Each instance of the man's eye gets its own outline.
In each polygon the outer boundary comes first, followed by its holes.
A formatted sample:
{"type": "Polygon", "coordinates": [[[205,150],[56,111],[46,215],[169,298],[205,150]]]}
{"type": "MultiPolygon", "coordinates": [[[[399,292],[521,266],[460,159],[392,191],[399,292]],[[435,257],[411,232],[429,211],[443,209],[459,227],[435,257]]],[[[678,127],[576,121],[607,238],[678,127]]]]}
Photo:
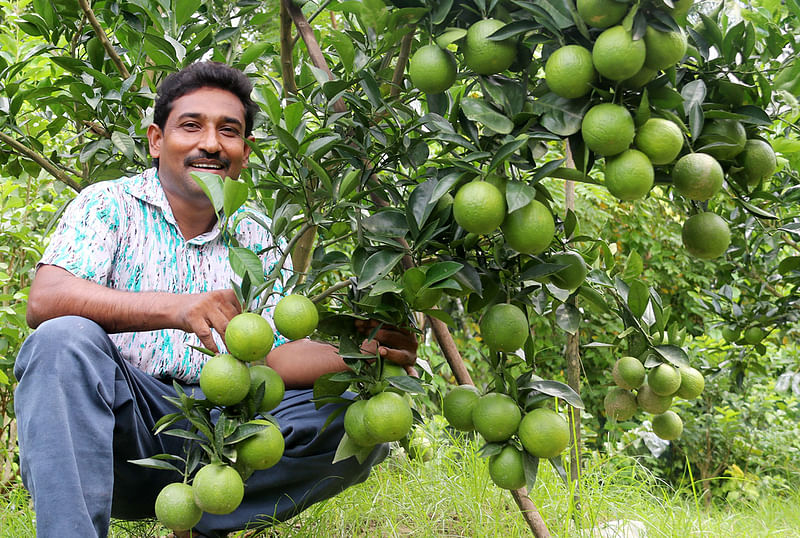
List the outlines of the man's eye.
{"type": "Polygon", "coordinates": [[[231,127],[223,127],[221,130],[223,134],[224,134],[228,136],[239,136],[239,130],[235,128],[231,127]]]}

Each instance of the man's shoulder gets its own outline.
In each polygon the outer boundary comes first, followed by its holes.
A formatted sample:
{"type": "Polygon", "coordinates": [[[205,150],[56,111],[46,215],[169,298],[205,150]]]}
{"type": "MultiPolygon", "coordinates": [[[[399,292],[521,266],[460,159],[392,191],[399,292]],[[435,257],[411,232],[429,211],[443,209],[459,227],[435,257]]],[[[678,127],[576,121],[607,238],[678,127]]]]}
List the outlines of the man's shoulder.
{"type": "Polygon", "coordinates": [[[90,185],[81,190],[78,196],[99,198],[108,197],[117,197],[121,195],[132,194],[136,196],[138,192],[142,191],[149,180],[148,177],[155,169],[149,169],[141,173],[129,176],[125,176],[115,179],[101,181],[90,185]]]}

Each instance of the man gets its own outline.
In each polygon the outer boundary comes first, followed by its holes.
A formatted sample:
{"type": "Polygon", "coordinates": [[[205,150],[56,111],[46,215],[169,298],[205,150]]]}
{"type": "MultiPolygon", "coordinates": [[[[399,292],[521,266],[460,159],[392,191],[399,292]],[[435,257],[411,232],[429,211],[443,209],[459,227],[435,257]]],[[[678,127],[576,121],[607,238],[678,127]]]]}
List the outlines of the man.
{"type": "MultiPolygon", "coordinates": [[[[152,125],[148,129],[150,152],[156,167],[134,177],[96,184],[85,189],[69,206],[39,264],[29,297],[27,319],[34,331],[19,353],[14,371],[19,382],[15,397],[23,481],[33,497],[39,538],[107,536],[110,517],[132,519],[152,516],[156,495],[165,484],[179,479],[173,473],[143,468],[127,462],[159,453],[182,454],[182,439],[152,435],[153,425],[162,415],[176,411],[162,396],[174,394],[173,379],[193,391],[205,358],[189,346],[197,343],[217,352],[229,320],[242,309],[228,283],[234,276],[227,261],[227,247],[212,205],[190,174],[201,171],[236,179],[247,162],[256,107],[249,97],[252,87],[245,75],[220,63],[197,63],[167,77],[159,88],[152,125]]],[[[332,346],[307,339],[282,344],[271,352],[267,361],[283,378],[288,389],[282,404],[274,410],[287,444],[284,457],[277,466],[249,477],[243,504],[230,515],[204,515],[194,536],[222,536],[259,519],[283,520],[367,477],[371,465],[385,457],[386,448],[380,445],[362,466],[353,458],[331,465],[343,429],[341,417],[325,430],[321,429],[331,409],[315,410],[309,389],[318,375],[347,368],[332,346]]],[[[416,342],[408,333],[390,329],[378,332],[370,348],[397,363],[410,366],[416,359],[416,342]]],[[[263,263],[268,271],[278,258],[272,236],[254,221],[244,218],[235,230],[239,245],[267,252],[263,263]]]]}

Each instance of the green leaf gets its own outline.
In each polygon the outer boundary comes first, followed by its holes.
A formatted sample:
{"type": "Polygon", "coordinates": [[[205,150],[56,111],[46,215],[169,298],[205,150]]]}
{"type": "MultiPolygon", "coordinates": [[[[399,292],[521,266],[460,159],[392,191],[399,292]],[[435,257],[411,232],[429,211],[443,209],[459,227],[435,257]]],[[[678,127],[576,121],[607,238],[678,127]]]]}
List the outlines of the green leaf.
{"type": "Polygon", "coordinates": [[[305,157],[303,161],[314,173],[319,179],[325,188],[326,192],[333,193],[333,187],[331,179],[329,175],[325,169],[312,158],[305,157]]]}
{"type": "Polygon", "coordinates": [[[537,478],[539,463],[539,458],[528,453],[527,451],[523,451],[524,459],[524,469],[527,491],[533,491],[537,478]]]}
{"type": "Polygon", "coordinates": [[[223,209],[226,216],[231,216],[246,202],[249,192],[248,186],[244,182],[232,179],[228,177],[224,180],[223,189],[223,209]]]}
{"type": "Polygon", "coordinates": [[[442,48],[446,48],[450,45],[458,41],[466,36],[468,30],[461,28],[448,28],[445,32],[439,35],[435,40],[437,45],[442,48]]]}
{"type": "Polygon", "coordinates": [[[641,318],[647,307],[650,297],[648,288],[645,284],[638,280],[636,280],[630,285],[628,293],[627,303],[630,310],[633,315],[638,318],[641,318]]]}
{"type": "MultiPolygon", "coordinates": [[[[268,50],[273,50],[273,45],[268,41],[264,41],[255,43],[247,47],[242,53],[239,59],[239,63],[246,66],[253,62],[264,54],[268,50]]],[[[191,3],[190,1],[185,3],[191,3]]]]}
{"type": "Polygon", "coordinates": [[[786,274],[800,269],[800,256],[791,256],[784,259],[779,263],[778,268],[778,272],[781,274],[786,274]]]}
{"type": "Polygon", "coordinates": [[[113,131],[111,134],[111,140],[113,144],[123,155],[130,160],[133,160],[135,155],[135,143],[131,136],[126,133],[118,131],[113,131]]]}
{"type": "Polygon", "coordinates": [[[506,194],[507,212],[510,213],[528,205],[536,197],[536,190],[526,183],[519,181],[511,181],[507,183],[506,190],[506,194]]]}
{"type": "Polygon", "coordinates": [[[630,252],[630,253],[626,261],[621,275],[623,279],[628,280],[634,279],[639,277],[643,271],[644,267],[642,257],[634,250],[630,252]]]}
{"type": "Polygon", "coordinates": [[[165,436],[166,435],[187,439],[203,442],[206,439],[195,432],[190,431],[181,429],[174,429],[163,432],[165,436]]]}
{"type": "Polygon", "coordinates": [[[557,381],[547,380],[530,381],[526,387],[551,396],[562,399],[575,408],[581,409],[585,408],[581,398],[572,388],[565,384],[557,381]]]}
{"type": "Polygon", "coordinates": [[[388,250],[380,250],[369,257],[364,264],[361,272],[358,276],[358,284],[357,289],[363,289],[371,285],[388,274],[399,262],[402,258],[404,254],[388,250]]]}
{"type": "Polygon", "coordinates": [[[482,124],[497,133],[504,134],[508,134],[512,132],[514,125],[512,120],[496,111],[484,101],[474,98],[469,97],[462,100],[461,104],[462,110],[468,119],[482,124]]]}
{"type": "Polygon", "coordinates": [[[408,231],[408,227],[406,217],[402,211],[391,208],[387,208],[368,217],[362,221],[362,226],[369,232],[375,235],[389,237],[403,237],[408,231]]]}
{"type": "Polygon", "coordinates": [[[219,214],[223,207],[224,201],[224,194],[223,181],[219,175],[208,172],[192,172],[191,176],[199,185],[214,206],[215,212],[219,214]]]}
{"type": "Polygon", "coordinates": [[[588,107],[588,103],[581,100],[563,98],[551,92],[550,92],[533,101],[533,109],[534,113],[542,115],[541,124],[551,132],[560,136],[569,136],[580,131],[582,119],[588,107]]]}
{"type": "Polygon", "coordinates": [[[449,261],[435,263],[427,269],[425,281],[421,289],[443,281],[459,272],[465,266],[459,262],[449,261]]]}
{"type": "Polygon", "coordinates": [[[299,143],[290,132],[278,125],[273,123],[272,128],[274,133],[283,146],[285,146],[292,156],[297,156],[299,148],[299,143]]]}
{"type": "Polygon", "coordinates": [[[580,325],[581,319],[581,315],[578,309],[574,305],[567,303],[561,303],[556,309],[555,313],[557,326],[568,333],[574,335],[577,331],[580,325]]]}
{"type": "Polygon", "coordinates": [[[682,366],[689,366],[689,358],[687,353],[680,347],[672,345],[659,345],[653,347],[656,353],[668,362],[677,367],[682,366]]]}
{"type": "Polygon", "coordinates": [[[425,389],[420,380],[415,377],[405,375],[407,376],[388,376],[386,379],[390,385],[399,389],[404,392],[415,394],[425,394],[425,389]]]}
{"type": "Polygon", "coordinates": [[[143,458],[145,459],[129,460],[127,462],[144,467],[156,469],[173,471],[181,474],[181,470],[175,466],[165,461],[159,459],[153,458],[143,458]]]}
{"type": "Polygon", "coordinates": [[[340,461],[343,461],[351,457],[356,457],[357,461],[362,465],[373,449],[373,447],[361,447],[352,441],[345,432],[338,446],[332,462],[330,463],[335,464],[340,461]]]}
{"type": "Polygon", "coordinates": [[[256,254],[247,248],[239,247],[231,247],[229,251],[229,262],[235,274],[241,278],[243,278],[246,272],[252,284],[261,285],[265,280],[264,269],[261,261],[256,254]]]}
{"type": "Polygon", "coordinates": [[[528,136],[522,135],[521,137],[503,145],[496,151],[488,168],[487,173],[491,172],[504,162],[511,156],[515,154],[521,147],[525,146],[528,140],[528,136]]]}
{"type": "Polygon", "coordinates": [[[437,319],[445,323],[448,327],[455,328],[456,324],[452,316],[445,311],[437,309],[430,309],[423,312],[427,315],[437,319]]]}

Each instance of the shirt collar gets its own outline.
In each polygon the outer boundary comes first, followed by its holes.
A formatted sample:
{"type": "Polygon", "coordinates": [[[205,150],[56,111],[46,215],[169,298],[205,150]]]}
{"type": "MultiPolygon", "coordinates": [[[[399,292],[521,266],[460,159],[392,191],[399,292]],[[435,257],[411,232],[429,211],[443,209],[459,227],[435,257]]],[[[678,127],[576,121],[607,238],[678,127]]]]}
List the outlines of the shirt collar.
{"type": "MultiPolygon", "coordinates": [[[[168,200],[158,177],[157,168],[149,168],[142,173],[132,178],[131,181],[126,182],[125,191],[132,196],[161,210],[165,220],[173,226],[181,235],[168,200]]],[[[220,234],[219,221],[217,221],[211,230],[186,242],[189,244],[201,245],[216,239],[220,234]]]]}

